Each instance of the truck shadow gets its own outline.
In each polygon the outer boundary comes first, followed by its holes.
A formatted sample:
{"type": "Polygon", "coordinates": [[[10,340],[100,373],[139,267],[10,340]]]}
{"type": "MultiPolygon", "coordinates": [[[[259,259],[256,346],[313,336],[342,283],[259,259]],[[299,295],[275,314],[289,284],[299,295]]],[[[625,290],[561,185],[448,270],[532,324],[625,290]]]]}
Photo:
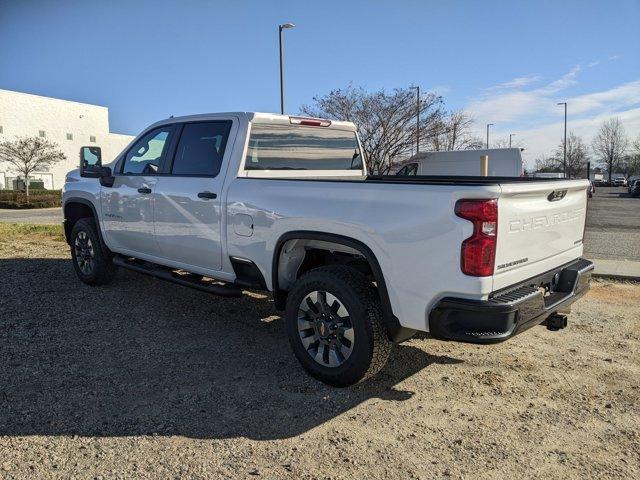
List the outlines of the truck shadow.
{"type": "Polygon", "coordinates": [[[444,356],[433,356],[407,344],[398,346],[386,368],[369,382],[346,389],[333,389],[313,380],[303,372],[292,353],[269,296],[250,292],[240,299],[224,299],[127,272],[121,272],[113,284],[95,289],[79,283],[67,259],[0,259],[0,363],[0,435],[68,435],[91,436],[180,435],[196,438],[228,438],[277,439],[299,435],[345,412],[371,398],[402,402],[414,394],[394,386],[433,363],[455,364],[463,361],[444,356]]]}

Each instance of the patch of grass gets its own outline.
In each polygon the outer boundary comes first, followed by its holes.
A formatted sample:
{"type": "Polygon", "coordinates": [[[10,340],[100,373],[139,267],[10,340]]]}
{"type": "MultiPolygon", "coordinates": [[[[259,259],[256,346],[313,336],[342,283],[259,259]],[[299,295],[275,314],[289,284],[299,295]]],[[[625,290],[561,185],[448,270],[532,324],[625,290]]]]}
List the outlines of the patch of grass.
{"type": "Polygon", "coordinates": [[[64,241],[64,235],[62,225],[44,225],[28,224],[6,223],[0,223],[0,240],[5,240],[16,239],[19,237],[42,238],[47,238],[59,241],[64,241]]]}

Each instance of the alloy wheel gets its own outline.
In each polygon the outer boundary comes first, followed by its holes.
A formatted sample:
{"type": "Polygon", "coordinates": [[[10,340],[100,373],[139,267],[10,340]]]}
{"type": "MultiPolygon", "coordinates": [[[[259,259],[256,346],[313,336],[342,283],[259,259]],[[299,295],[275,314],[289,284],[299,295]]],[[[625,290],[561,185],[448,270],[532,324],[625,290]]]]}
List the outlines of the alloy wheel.
{"type": "Polygon", "coordinates": [[[300,304],[298,312],[298,332],[303,346],[307,352],[317,363],[326,367],[337,367],[343,364],[352,353],[354,345],[354,331],[348,311],[341,301],[333,295],[325,291],[312,291],[303,298],[300,304]]]}
{"type": "Polygon", "coordinates": [[[93,272],[95,259],[95,254],[92,242],[86,232],[80,231],[75,239],[74,245],[76,261],[79,268],[84,275],[89,275],[93,272]]]}

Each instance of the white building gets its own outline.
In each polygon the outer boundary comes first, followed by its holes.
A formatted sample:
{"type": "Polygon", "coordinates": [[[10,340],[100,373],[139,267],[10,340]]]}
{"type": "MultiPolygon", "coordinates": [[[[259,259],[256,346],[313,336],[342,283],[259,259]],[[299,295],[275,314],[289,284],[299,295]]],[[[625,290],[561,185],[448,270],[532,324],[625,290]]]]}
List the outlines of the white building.
{"type": "MultiPolygon", "coordinates": [[[[105,163],[119,154],[134,137],[127,135],[112,133],[109,130],[108,107],[75,102],[0,89],[0,142],[12,140],[16,137],[33,136],[45,137],[58,145],[59,149],[66,155],[67,159],[54,165],[46,172],[39,172],[33,175],[32,180],[42,180],[46,189],[61,189],[64,183],[65,174],[79,166],[79,148],[84,145],[95,145],[102,148],[102,156],[105,163]]],[[[17,176],[8,163],[0,163],[0,188],[12,188],[13,181],[17,176]]]]}

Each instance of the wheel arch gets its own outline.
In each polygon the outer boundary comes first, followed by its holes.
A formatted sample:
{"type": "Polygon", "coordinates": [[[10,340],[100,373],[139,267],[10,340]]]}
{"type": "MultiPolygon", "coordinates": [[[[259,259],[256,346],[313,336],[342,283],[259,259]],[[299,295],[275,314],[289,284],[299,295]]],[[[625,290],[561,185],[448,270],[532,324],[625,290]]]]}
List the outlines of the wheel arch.
{"type": "Polygon", "coordinates": [[[71,233],[75,224],[79,219],[84,218],[92,217],[96,223],[97,231],[101,242],[104,246],[105,244],[100,226],[99,218],[95,206],[91,201],[81,197],[72,197],[65,200],[63,207],[64,229],[65,237],[68,244],[70,241],[71,233]]]}
{"type": "Polygon", "coordinates": [[[359,252],[368,263],[376,283],[381,303],[384,319],[390,339],[396,342],[403,341],[411,337],[416,331],[401,326],[400,321],[393,311],[383,272],[373,251],[363,242],[354,238],[337,234],[314,231],[303,230],[287,232],[280,236],[276,243],[272,261],[272,285],[274,301],[278,310],[283,310],[285,305],[288,292],[279,287],[279,265],[283,247],[290,240],[313,240],[327,242],[344,246],[359,252]]]}

